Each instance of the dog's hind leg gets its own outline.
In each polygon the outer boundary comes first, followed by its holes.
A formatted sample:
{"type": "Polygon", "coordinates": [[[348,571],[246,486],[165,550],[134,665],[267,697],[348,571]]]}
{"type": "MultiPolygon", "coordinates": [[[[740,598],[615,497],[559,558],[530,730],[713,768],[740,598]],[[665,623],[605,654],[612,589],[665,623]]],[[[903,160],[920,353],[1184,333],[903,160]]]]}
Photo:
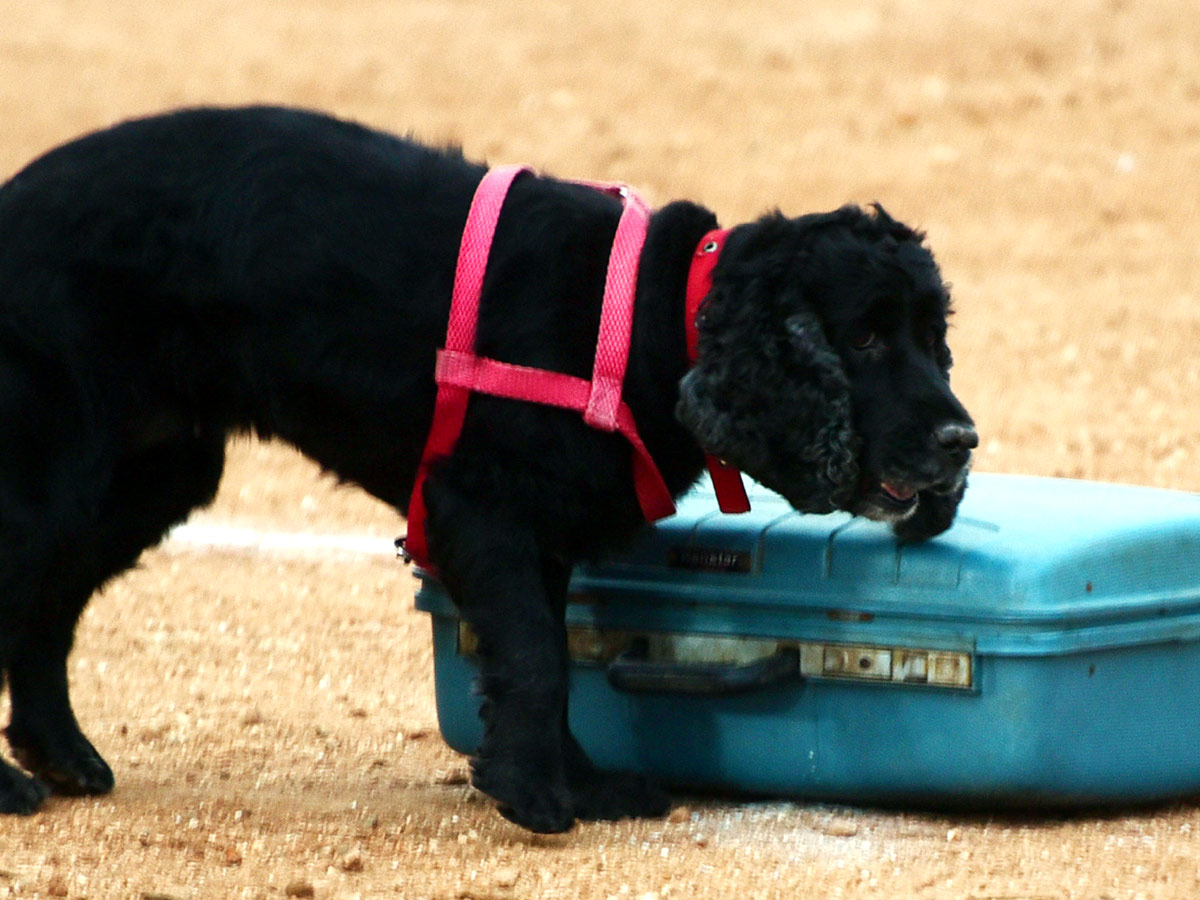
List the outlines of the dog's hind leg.
{"type": "Polygon", "coordinates": [[[80,591],[68,597],[60,597],[53,614],[43,614],[27,629],[19,647],[9,661],[9,686],[12,705],[11,719],[5,733],[16,760],[54,792],[66,794],[90,794],[107,792],[113,785],[113,775],[107,764],[80,730],[70,705],[66,664],[76,621],[90,595],[90,591],[80,591]]]}
{"type": "MultiPolygon", "coordinates": [[[[79,437],[87,431],[77,382],[67,367],[0,332],[0,636],[0,685],[9,684],[14,710],[21,706],[20,692],[29,689],[26,673],[42,651],[42,639],[35,636],[47,619],[62,619],[57,596],[51,596],[50,585],[71,568],[62,550],[86,518],[81,512],[95,507],[106,486],[104,440],[79,437]]],[[[48,785],[8,765],[0,764],[0,812],[26,814],[34,811],[49,791],[48,785]]],[[[24,756],[19,745],[14,747],[18,761],[24,756]]],[[[65,657],[59,681],[65,684],[65,657]]]]}
{"type": "MultiPolygon", "coordinates": [[[[43,783],[27,775],[0,759],[0,814],[30,814],[36,811],[49,792],[43,783]]],[[[3,689],[3,671],[0,669],[0,689],[3,689]]]]}
{"type": "Polygon", "coordinates": [[[96,511],[95,519],[72,535],[70,545],[62,547],[57,574],[47,579],[45,590],[7,664],[13,716],[5,732],[16,759],[55,792],[66,794],[105,793],[113,787],[112,771],[78,727],[70,702],[66,667],[77,621],[92,593],[106,581],[133,565],[144,549],[158,542],[172,525],[183,520],[193,508],[208,503],[214,495],[224,463],[224,434],[193,434],[130,453],[117,462],[109,488],[96,511]]]}
{"type": "Polygon", "coordinates": [[[484,737],[472,761],[472,784],[498,802],[501,815],[534,832],[553,833],[569,830],[574,820],[574,807],[564,763],[561,726],[567,687],[567,657],[562,628],[543,581],[540,548],[533,532],[489,504],[471,501],[438,479],[426,482],[427,528],[432,552],[445,586],[479,639],[484,737]]]}

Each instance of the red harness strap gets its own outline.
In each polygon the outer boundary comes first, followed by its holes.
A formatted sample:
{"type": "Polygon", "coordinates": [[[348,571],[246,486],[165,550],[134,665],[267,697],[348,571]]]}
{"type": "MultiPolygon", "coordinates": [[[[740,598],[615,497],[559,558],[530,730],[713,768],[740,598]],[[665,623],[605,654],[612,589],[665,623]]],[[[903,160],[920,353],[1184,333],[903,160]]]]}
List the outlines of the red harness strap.
{"type": "Polygon", "coordinates": [[[489,171],[475,193],[462,239],[452,297],[445,350],[438,353],[435,377],[438,387],[433,420],[407,511],[409,531],[404,544],[405,553],[422,566],[429,568],[423,489],[431,463],[450,454],[461,432],[471,392],[577,410],[591,427],[623,434],[632,445],[635,490],[646,521],[653,521],[675,512],[670,492],[638,433],[632,412],[621,396],[631,337],[638,262],[648,227],[649,210],[639,196],[621,185],[589,185],[620,197],[624,203],[608,265],[592,381],[560,373],[505,363],[474,355],[475,336],[484,275],[497,223],[509,186],[527,168],[509,165],[489,171]]]}
{"type": "MultiPolygon", "coordinates": [[[[700,305],[711,289],[714,270],[728,234],[728,230],[714,230],[704,236],[697,247],[689,272],[685,309],[685,326],[689,363],[694,365],[698,358],[698,329],[697,324],[700,305]]],[[[706,454],[707,465],[721,511],[725,513],[744,513],[750,511],[750,504],[739,471],[711,454],[706,454]]]]}

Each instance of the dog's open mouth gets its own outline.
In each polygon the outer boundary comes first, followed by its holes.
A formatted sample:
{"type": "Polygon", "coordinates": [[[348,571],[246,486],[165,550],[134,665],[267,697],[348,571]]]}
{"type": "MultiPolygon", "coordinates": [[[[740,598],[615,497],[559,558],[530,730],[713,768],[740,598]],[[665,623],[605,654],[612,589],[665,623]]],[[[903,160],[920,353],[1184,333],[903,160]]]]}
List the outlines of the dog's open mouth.
{"type": "Polygon", "coordinates": [[[880,522],[893,523],[900,522],[914,515],[920,502],[919,493],[923,488],[921,484],[897,478],[863,473],[858,489],[858,498],[853,507],[848,510],[856,515],[880,522]]]}
{"type": "Polygon", "coordinates": [[[880,476],[869,476],[864,473],[859,488],[859,498],[851,512],[872,520],[895,523],[908,518],[914,514],[919,503],[919,492],[923,486],[908,481],[880,476]]]}
{"type": "Polygon", "coordinates": [[[881,480],[879,484],[878,497],[885,505],[890,507],[899,513],[906,513],[917,505],[917,489],[902,482],[881,480]]]}
{"type": "Polygon", "coordinates": [[[882,481],[880,485],[882,493],[898,504],[907,504],[912,501],[917,492],[914,488],[908,486],[901,483],[882,481]]]}
{"type": "Polygon", "coordinates": [[[895,523],[909,518],[916,512],[922,493],[950,495],[961,488],[965,474],[965,469],[953,478],[944,482],[929,483],[922,481],[912,481],[894,477],[865,475],[860,482],[860,498],[856,508],[851,510],[855,514],[879,521],[895,523]]]}

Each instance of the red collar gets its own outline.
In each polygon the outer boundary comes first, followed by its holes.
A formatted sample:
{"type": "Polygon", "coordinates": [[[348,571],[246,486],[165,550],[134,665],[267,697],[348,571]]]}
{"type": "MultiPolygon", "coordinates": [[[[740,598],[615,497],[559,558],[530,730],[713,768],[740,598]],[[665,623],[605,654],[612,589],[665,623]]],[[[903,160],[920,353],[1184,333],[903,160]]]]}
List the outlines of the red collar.
{"type": "Polygon", "coordinates": [[[685,327],[689,364],[694,365],[698,358],[698,335],[697,320],[700,304],[711,289],[713,273],[729,232],[726,228],[708,232],[700,241],[693,257],[688,276],[685,312],[685,327]]]}
{"type": "MultiPolygon", "coordinates": [[[[701,304],[711,289],[714,271],[729,233],[727,229],[709,231],[700,241],[693,257],[689,271],[685,304],[685,330],[689,363],[694,366],[698,358],[698,317],[701,304]]],[[[750,511],[750,505],[739,470],[712,455],[706,453],[706,460],[720,509],[726,513],[743,513],[750,511]]]]}

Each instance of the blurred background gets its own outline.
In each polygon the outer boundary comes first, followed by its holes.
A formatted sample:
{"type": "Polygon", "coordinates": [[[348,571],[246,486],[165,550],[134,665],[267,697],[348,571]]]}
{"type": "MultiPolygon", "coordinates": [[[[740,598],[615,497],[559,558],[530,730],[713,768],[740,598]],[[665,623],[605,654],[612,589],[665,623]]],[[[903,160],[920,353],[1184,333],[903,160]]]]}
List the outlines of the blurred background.
{"type": "Polygon", "coordinates": [[[1200,383],[1200,264],[1197,259],[1200,153],[1200,18],[1191,4],[1160,0],[1012,0],[977,8],[946,0],[866,0],[862,2],[746,0],[734,7],[660,0],[488,3],[459,0],[203,0],[177,5],[125,0],[9,1],[0,40],[0,172],[9,174],[50,145],[120,119],[181,105],[274,102],[310,106],[433,142],[460,144],[468,155],[494,163],[523,161],[556,175],[630,181],[657,203],[683,197],[706,203],[729,225],[777,207],[790,215],[879,199],[895,215],[926,230],[956,297],[954,380],[981,427],[980,470],[1030,472],[1200,489],[1200,420],[1195,399],[1200,383]]]}

